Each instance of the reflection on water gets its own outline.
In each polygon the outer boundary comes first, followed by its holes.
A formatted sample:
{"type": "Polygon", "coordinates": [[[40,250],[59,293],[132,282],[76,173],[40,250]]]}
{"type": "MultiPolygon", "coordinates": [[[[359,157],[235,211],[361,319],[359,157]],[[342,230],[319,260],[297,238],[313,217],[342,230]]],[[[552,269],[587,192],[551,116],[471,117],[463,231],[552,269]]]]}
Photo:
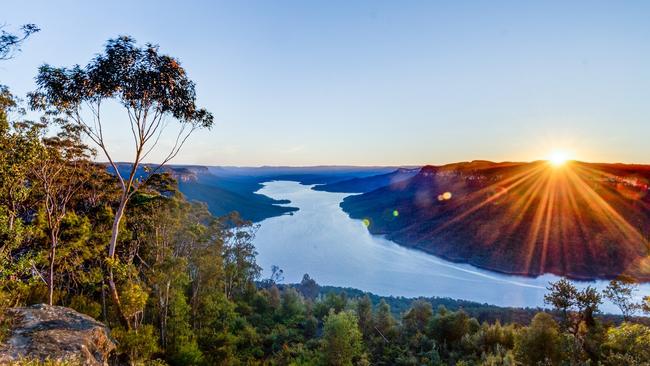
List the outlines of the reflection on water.
{"type": "MultiPolygon", "coordinates": [[[[355,288],[381,295],[414,297],[421,296],[435,296],[469,300],[503,306],[534,307],[543,306],[543,297],[548,282],[557,280],[558,276],[546,275],[535,278],[503,275],[463,264],[456,264],[422,252],[403,247],[381,237],[371,235],[361,221],[351,219],[339,207],[340,202],[349,194],[317,191],[311,190],[311,186],[302,185],[296,182],[276,181],[266,183],[258,193],[277,199],[290,199],[291,205],[300,209],[293,214],[263,220],[254,243],[259,253],[257,260],[264,269],[264,276],[269,277],[271,265],[277,265],[284,270],[285,282],[297,283],[306,272],[320,284],[355,288]]],[[[607,284],[604,280],[588,283],[577,283],[579,288],[591,284],[601,290],[607,284]]],[[[649,294],[650,286],[646,283],[638,294],[649,294]]],[[[604,304],[603,310],[612,312],[616,310],[611,304],[604,304]]]]}

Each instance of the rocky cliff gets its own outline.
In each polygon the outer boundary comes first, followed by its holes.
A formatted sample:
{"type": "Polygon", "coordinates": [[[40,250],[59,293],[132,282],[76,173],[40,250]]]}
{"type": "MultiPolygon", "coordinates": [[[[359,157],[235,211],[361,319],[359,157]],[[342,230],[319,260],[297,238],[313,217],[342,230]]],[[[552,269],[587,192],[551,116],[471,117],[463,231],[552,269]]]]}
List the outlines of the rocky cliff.
{"type": "Polygon", "coordinates": [[[110,336],[108,328],[103,324],[86,315],[81,314],[69,308],[40,304],[27,307],[9,309],[7,316],[11,323],[11,327],[8,336],[0,347],[0,365],[10,364],[17,360],[29,359],[65,361],[69,363],[91,366],[108,365],[108,359],[110,355],[116,348],[115,342],[110,336]]]}

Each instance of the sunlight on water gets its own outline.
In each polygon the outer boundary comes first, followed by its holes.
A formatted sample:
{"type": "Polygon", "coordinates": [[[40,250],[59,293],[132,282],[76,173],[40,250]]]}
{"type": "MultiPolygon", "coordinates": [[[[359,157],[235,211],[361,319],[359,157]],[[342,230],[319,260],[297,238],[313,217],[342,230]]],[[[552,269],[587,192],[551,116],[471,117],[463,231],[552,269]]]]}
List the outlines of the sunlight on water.
{"type": "MultiPolygon", "coordinates": [[[[425,253],[403,247],[381,237],[371,235],[365,226],[371,225],[369,221],[351,219],[339,207],[340,202],[350,194],[315,191],[308,186],[286,181],[267,182],[258,193],[277,199],[290,199],[291,206],[300,208],[295,214],[271,218],[263,221],[255,241],[258,252],[258,263],[264,268],[264,276],[269,276],[271,265],[277,265],[284,270],[285,282],[297,283],[306,272],[320,284],[357,288],[380,295],[388,295],[414,297],[419,296],[435,296],[469,300],[503,306],[535,307],[543,305],[543,297],[548,282],[557,280],[558,276],[546,275],[535,278],[505,275],[480,269],[469,265],[453,263],[425,253]]],[[[576,283],[579,288],[590,284],[600,289],[606,286],[606,281],[576,283]]],[[[638,295],[650,293],[650,285],[644,284],[638,295]]],[[[602,309],[606,311],[616,311],[612,304],[604,304],[602,309]]]]}

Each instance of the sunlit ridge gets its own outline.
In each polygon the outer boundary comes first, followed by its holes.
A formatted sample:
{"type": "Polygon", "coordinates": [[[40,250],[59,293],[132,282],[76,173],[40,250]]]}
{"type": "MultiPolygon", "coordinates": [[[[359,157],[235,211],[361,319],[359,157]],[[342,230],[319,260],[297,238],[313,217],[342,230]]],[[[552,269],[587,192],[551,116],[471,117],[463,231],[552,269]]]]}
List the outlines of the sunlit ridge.
{"type": "MultiPolygon", "coordinates": [[[[572,257],[577,242],[569,242],[565,238],[574,237],[583,238],[586,253],[594,257],[601,256],[603,248],[596,247],[590,234],[596,227],[598,234],[616,238],[623,251],[642,252],[648,243],[641,232],[642,228],[635,225],[647,207],[641,199],[648,188],[638,179],[631,183],[626,180],[619,183],[613,181],[622,179],[594,166],[578,163],[566,164],[570,161],[567,154],[554,153],[547,164],[534,164],[512,172],[511,176],[506,176],[483,188],[466,194],[457,204],[460,210],[436,228],[435,233],[443,232],[453,225],[461,225],[472,220],[475,212],[488,206],[501,205],[503,200],[509,201],[507,214],[503,217],[495,217],[491,220],[493,229],[504,235],[513,235],[526,216],[531,224],[522,240],[522,251],[526,258],[526,269],[544,274],[549,255],[561,255],[562,259],[566,257],[565,270],[570,270],[571,264],[576,258],[572,257]],[[623,209],[640,216],[624,217],[619,210],[623,209]]],[[[647,271],[650,263],[640,262],[627,264],[625,272],[632,274],[647,271]]],[[[496,254],[500,253],[498,235],[483,237],[485,245],[493,246],[492,251],[496,254]]]]}

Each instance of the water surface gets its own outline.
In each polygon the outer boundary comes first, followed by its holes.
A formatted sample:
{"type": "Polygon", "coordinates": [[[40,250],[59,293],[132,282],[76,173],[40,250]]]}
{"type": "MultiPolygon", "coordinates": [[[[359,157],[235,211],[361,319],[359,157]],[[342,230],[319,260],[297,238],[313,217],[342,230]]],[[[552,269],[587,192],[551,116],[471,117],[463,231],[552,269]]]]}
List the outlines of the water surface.
{"type": "MultiPolygon", "coordinates": [[[[371,235],[361,221],[352,219],[339,207],[340,202],[350,194],[315,191],[309,186],[287,181],[266,182],[258,192],[275,199],[290,199],[291,206],[300,208],[294,214],[270,218],[262,221],[255,242],[258,253],[257,262],[263,267],[265,277],[269,277],[271,265],[277,265],[284,271],[285,283],[298,283],[306,272],[320,284],[355,288],[386,296],[434,296],[468,300],[503,306],[532,307],[542,306],[547,284],[560,278],[548,274],[535,278],[505,275],[480,269],[469,265],[453,263],[426,253],[401,246],[380,236],[371,235]]],[[[577,287],[591,285],[601,289],[607,285],[606,281],[578,282],[577,287]]],[[[646,283],[638,294],[650,294],[650,287],[646,283]]],[[[610,304],[603,304],[603,310],[615,312],[615,308],[610,304]]]]}

